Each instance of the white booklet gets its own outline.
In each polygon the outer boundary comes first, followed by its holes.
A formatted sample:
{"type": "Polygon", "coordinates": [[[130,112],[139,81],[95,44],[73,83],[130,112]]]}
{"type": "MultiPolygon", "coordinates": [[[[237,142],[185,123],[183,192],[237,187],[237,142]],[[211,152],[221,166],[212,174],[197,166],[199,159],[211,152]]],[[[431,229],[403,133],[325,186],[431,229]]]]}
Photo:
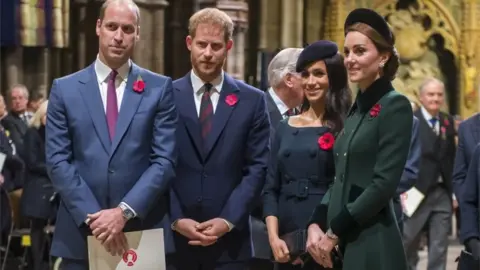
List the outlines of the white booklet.
{"type": "Polygon", "coordinates": [[[423,200],[425,196],[418,189],[414,187],[412,187],[412,188],[405,192],[401,194],[400,199],[401,197],[401,202],[403,210],[404,213],[409,217],[411,217],[417,209],[420,204],[423,200]]]}
{"type": "Polygon", "coordinates": [[[129,232],[125,233],[130,249],[121,256],[113,256],[105,250],[101,243],[92,236],[87,237],[89,264],[90,270],[166,270],[164,240],[163,229],[153,229],[151,230],[129,232]]]}

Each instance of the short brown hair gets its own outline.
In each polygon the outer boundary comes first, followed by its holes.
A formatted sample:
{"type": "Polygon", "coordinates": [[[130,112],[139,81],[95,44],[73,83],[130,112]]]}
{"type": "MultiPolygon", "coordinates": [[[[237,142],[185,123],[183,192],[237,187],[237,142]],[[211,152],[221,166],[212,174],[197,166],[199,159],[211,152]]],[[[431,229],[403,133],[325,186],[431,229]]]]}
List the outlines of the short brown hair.
{"type": "Polygon", "coordinates": [[[399,56],[393,44],[389,44],[377,31],[368,25],[364,23],[356,23],[346,29],[346,33],[354,31],[360,32],[369,38],[374,44],[377,50],[381,53],[389,52],[390,56],[388,60],[385,64],[382,70],[383,72],[383,76],[391,81],[394,79],[400,63],[399,60],[399,56]]]}
{"type": "Polygon", "coordinates": [[[224,12],[216,8],[205,8],[198,11],[191,16],[189,20],[189,24],[188,28],[189,34],[194,39],[198,25],[203,23],[214,24],[221,26],[223,28],[225,41],[231,40],[233,35],[234,25],[232,19],[224,12]]]}
{"type": "Polygon", "coordinates": [[[135,13],[137,18],[137,26],[141,25],[140,24],[140,11],[138,7],[134,1],[132,0],[107,0],[102,4],[99,15],[99,19],[102,21],[103,21],[107,7],[112,3],[125,3],[130,6],[135,13]]]}

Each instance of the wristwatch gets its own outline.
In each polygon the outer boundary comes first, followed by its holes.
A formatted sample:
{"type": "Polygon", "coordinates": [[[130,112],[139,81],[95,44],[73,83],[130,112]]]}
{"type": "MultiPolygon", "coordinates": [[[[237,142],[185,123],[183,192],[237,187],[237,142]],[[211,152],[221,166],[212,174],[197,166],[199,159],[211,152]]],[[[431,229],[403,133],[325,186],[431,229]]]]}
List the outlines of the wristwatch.
{"type": "Polygon", "coordinates": [[[326,236],[331,239],[333,240],[337,240],[338,238],[338,236],[334,234],[332,230],[329,228],[326,233],[326,236]]]}
{"type": "Polygon", "coordinates": [[[119,206],[121,209],[123,213],[123,216],[127,221],[133,218],[134,218],[135,215],[133,211],[128,207],[122,203],[119,206]]]}
{"type": "Polygon", "coordinates": [[[176,220],[172,223],[171,224],[171,229],[172,231],[176,231],[176,226],[178,222],[178,219],[176,220]]]}

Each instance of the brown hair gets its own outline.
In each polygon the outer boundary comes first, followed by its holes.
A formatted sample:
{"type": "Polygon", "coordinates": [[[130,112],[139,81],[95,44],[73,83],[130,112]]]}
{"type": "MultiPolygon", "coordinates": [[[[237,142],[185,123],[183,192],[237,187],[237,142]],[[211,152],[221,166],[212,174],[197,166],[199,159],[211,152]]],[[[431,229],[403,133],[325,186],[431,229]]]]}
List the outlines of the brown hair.
{"type": "Polygon", "coordinates": [[[224,37],[226,42],[231,39],[233,35],[234,25],[232,19],[224,12],[216,8],[204,8],[195,13],[190,17],[188,29],[190,37],[195,38],[196,30],[199,24],[205,23],[218,25],[222,27],[224,31],[224,37]]]}
{"type": "Polygon", "coordinates": [[[356,23],[351,26],[347,28],[346,33],[354,31],[360,32],[369,38],[374,44],[377,50],[381,53],[389,52],[390,56],[385,64],[382,69],[383,76],[391,81],[394,79],[400,63],[398,53],[393,44],[389,44],[377,31],[368,25],[364,23],[356,23]]]}

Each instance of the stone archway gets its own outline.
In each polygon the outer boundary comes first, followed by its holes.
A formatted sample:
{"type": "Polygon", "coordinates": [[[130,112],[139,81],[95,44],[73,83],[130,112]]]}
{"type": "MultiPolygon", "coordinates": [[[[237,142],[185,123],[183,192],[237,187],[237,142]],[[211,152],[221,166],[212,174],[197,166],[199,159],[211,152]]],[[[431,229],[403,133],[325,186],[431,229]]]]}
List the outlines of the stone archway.
{"type": "Polygon", "coordinates": [[[449,10],[438,0],[417,0],[416,3],[399,5],[398,1],[386,1],[373,7],[386,18],[395,34],[396,38],[396,46],[401,58],[401,66],[397,77],[404,89],[399,89],[412,99],[417,101],[419,85],[427,77],[435,77],[444,81],[446,86],[447,100],[444,110],[457,113],[458,109],[458,83],[461,48],[459,42],[461,38],[461,32],[457,23],[451,15],[449,10]]]}

